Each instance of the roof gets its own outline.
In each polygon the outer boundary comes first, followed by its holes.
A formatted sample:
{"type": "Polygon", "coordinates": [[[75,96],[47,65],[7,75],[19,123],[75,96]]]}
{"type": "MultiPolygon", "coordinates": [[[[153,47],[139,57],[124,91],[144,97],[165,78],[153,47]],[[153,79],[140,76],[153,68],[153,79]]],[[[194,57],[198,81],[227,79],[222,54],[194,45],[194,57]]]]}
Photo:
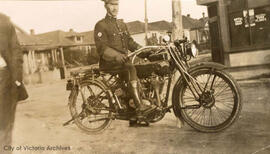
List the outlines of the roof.
{"type": "Polygon", "coordinates": [[[41,34],[35,35],[36,38],[41,42],[46,40],[49,44],[53,44],[57,46],[71,46],[84,45],[88,45],[93,44],[94,40],[93,35],[92,37],[93,31],[90,31],[81,33],[72,31],[73,32],[67,32],[60,30],[56,30],[58,31],[54,31],[41,34]],[[75,42],[71,39],[70,38],[75,36],[79,36],[84,38],[82,43],[77,43],[75,42]]]}
{"type": "MultiPolygon", "coordinates": [[[[46,48],[48,48],[48,44],[47,42],[38,40],[35,36],[27,34],[27,33],[16,25],[15,24],[15,28],[18,40],[22,48],[26,50],[35,50],[40,48],[40,46],[44,46],[46,45],[45,49],[46,48]]],[[[43,47],[42,47],[43,49],[45,48],[43,47]]]]}
{"type": "Polygon", "coordinates": [[[172,29],[172,23],[164,20],[160,21],[158,21],[149,23],[149,30],[154,30],[152,31],[157,30],[164,31],[162,30],[171,31],[172,29]]]}
{"type": "Polygon", "coordinates": [[[84,43],[86,43],[92,45],[96,44],[95,43],[94,38],[94,31],[86,31],[88,32],[83,32],[79,33],[85,38],[83,39],[84,43]]]}
{"type": "Polygon", "coordinates": [[[186,29],[198,29],[204,27],[203,23],[199,20],[198,19],[194,19],[190,17],[186,16],[182,16],[183,24],[183,28],[186,29]]]}
{"type": "Polygon", "coordinates": [[[17,35],[20,45],[35,45],[37,42],[35,38],[27,34],[22,33],[18,32],[17,31],[17,35]]]}
{"type": "Polygon", "coordinates": [[[62,31],[61,30],[57,30],[55,31],[49,32],[35,35],[35,38],[40,42],[46,42],[48,44],[58,46],[67,46],[75,44],[76,43],[71,40],[65,37],[69,37],[71,33],[62,31]]]}
{"type": "Polygon", "coordinates": [[[59,47],[79,46],[84,45],[90,45],[94,44],[94,40],[93,31],[91,31],[80,33],[72,31],[70,32],[66,32],[61,30],[58,30],[50,32],[34,35],[28,35],[28,34],[17,31],[17,34],[19,41],[23,48],[27,49],[38,50],[42,50],[51,49],[59,47]],[[83,38],[83,42],[77,43],[79,42],[74,42],[71,38],[75,36],[82,36],[83,38]]]}
{"type": "MultiPolygon", "coordinates": [[[[152,22],[148,24],[148,29],[154,31],[171,31],[173,27],[172,24],[172,22],[164,21],[166,20],[162,20],[160,21],[152,22]]],[[[183,28],[186,29],[198,29],[204,27],[204,22],[203,22],[200,20],[191,18],[186,16],[182,16],[183,28]]],[[[128,21],[127,26],[129,30],[130,34],[134,34],[143,33],[145,32],[145,27],[144,22],[138,21],[132,21],[134,22],[129,22],[128,21]]]]}
{"type": "Polygon", "coordinates": [[[126,24],[129,31],[131,35],[133,34],[144,33],[145,31],[145,26],[143,22],[136,20],[138,21],[129,22],[126,24]]]}

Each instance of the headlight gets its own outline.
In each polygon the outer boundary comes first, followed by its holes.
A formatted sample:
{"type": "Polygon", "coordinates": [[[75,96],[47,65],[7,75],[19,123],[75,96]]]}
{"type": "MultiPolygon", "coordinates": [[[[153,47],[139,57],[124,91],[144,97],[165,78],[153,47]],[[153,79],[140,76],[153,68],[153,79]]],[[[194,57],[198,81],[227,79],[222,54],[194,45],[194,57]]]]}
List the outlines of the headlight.
{"type": "Polygon", "coordinates": [[[198,55],[198,49],[194,43],[191,43],[191,54],[194,58],[195,57],[198,55]]]}
{"type": "Polygon", "coordinates": [[[198,54],[198,47],[197,49],[196,44],[192,43],[190,43],[186,45],[186,48],[187,60],[190,60],[193,56],[193,58],[197,56],[198,54]]]}
{"type": "Polygon", "coordinates": [[[163,37],[163,41],[166,43],[168,43],[170,41],[170,37],[167,35],[163,37]]]}

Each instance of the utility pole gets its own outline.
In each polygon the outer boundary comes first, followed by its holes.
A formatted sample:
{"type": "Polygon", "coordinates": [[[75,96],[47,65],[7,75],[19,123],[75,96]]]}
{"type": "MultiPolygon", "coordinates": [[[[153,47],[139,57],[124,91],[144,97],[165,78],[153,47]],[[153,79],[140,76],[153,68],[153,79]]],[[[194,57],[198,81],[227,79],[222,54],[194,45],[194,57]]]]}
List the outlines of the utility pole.
{"type": "Polygon", "coordinates": [[[172,34],[172,40],[181,39],[183,39],[183,27],[182,20],[181,5],[181,1],[179,0],[172,0],[172,21],[173,25],[172,29],[173,27],[172,34]]]}
{"type": "MultiPolygon", "coordinates": [[[[172,0],[172,21],[173,25],[172,34],[172,41],[176,40],[177,39],[183,39],[183,25],[182,20],[181,5],[181,1],[179,0],[172,0]]],[[[183,124],[184,126],[184,122],[181,116],[180,118],[179,116],[180,120],[179,120],[176,116],[176,124],[178,128],[182,128],[183,124]]],[[[179,77],[179,74],[178,74],[174,76],[173,81],[174,83],[175,81],[175,79],[179,77]]]]}
{"type": "Polygon", "coordinates": [[[220,19],[220,27],[221,35],[223,36],[221,40],[223,45],[223,50],[220,51],[222,51],[221,54],[222,63],[227,66],[231,65],[230,64],[230,60],[228,52],[230,49],[230,40],[229,29],[227,25],[229,25],[228,21],[227,10],[227,1],[225,0],[219,0],[218,7],[220,19]]]}
{"type": "Polygon", "coordinates": [[[147,0],[145,0],[145,45],[147,45],[148,40],[147,42],[148,36],[147,38],[148,28],[148,23],[147,10],[147,0]]]}

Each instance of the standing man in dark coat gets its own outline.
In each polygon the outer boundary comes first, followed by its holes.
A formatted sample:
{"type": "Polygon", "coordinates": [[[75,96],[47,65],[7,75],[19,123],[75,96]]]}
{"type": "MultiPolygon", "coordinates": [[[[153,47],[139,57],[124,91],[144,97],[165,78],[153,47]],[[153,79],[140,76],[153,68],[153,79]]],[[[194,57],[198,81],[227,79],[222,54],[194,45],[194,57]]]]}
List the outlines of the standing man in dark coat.
{"type": "MultiPolygon", "coordinates": [[[[98,22],[95,26],[94,35],[97,51],[100,56],[100,60],[99,64],[101,69],[106,69],[111,70],[113,69],[124,70],[124,77],[128,84],[129,90],[133,98],[134,102],[136,106],[136,113],[138,117],[144,112],[152,109],[152,107],[144,105],[141,100],[138,90],[137,72],[135,67],[127,57],[128,51],[132,52],[142,47],[134,41],[131,37],[127,28],[126,24],[121,20],[117,19],[119,4],[118,0],[103,0],[105,3],[105,7],[107,11],[106,17],[98,22]]],[[[134,121],[130,121],[130,126],[137,124],[135,119],[134,121]]]]}
{"type": "Polygon", "coordinates": [[[14,123],[16,107],[19,95],[19,88],[22,84],[22,64],[23,62],[22,57],[22,53],[16,34],[15,29],[13,25],[7,16],[0,14],[0,149],[0,153],[8,153],[11,151],[5,151],[5,146],[10,146],[12,142],[12,131],[14,123]]]}

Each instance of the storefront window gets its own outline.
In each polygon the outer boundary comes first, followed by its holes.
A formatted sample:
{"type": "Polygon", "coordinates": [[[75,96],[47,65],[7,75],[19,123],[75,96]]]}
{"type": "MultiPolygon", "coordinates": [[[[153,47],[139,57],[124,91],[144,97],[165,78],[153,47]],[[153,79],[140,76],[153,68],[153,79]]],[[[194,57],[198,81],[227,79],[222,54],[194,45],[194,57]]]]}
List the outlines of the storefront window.
{"type": "Polygon", "coordinates": [[[249,29],[246,24],[248,24],[244,17],[243,12],[244,11],[238,11],[240,12],[231,13],[229,16],[230,21],[231,45],[233,47],[245,47],[250,45],[250,33],[249,29]]]}
{"type": "Polygon", "coordinates": [[[254,26],[251,26],[252,39],[254,44],[270,44],[270,6],[266,7],[264,7],[256,8],[254,10],[254,20],[255,18],[254,26]]]}
{"type": "Polygon", "coordinates": [[[231,46],[232,48],[243,47],[255,47],[264,45],[269,46],[270,44],[270,0],[231,0],[231,2],[229,6],[228,5],[229,18],[230,30],[231,42],[231,46]]]}

